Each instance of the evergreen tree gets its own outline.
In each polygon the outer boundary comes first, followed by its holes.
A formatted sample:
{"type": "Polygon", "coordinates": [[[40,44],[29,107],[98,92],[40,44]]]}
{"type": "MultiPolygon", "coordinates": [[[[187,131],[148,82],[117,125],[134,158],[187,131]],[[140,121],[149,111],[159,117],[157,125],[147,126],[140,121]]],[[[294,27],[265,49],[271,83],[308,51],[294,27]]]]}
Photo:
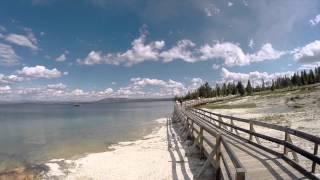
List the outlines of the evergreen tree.
{"type": "Polygon", "coordinates": [[[287,88],[287,87],[307,85],[309,84],[320,83],[320,66],[308,71],[304,70],[299,72],[294,73],[292,76],[283,76],[273,80],[271,86],[265,83],[263,79],[261,86],[252,87],[251,83],[249,79],[246,87],[243,86],[242,82],[239,81],[237,84],[233,83],[229,83],[227,84],[225,83],[220,87],[217,83],[215,88],[211,88],[207,82],[194,91],[188,92],[185,96],[179,97],[175,97],[175,100],[184,100],[195,99],[199,97],[207,98],[210,97],[217,97],[222,95],[224,96],[240,94],[241,96],[248,95],[252,95],[253,92],[258,92],[262,90],[269,90],[273,91],[276,89],[287,88]]]}
{"type": "Polygon", "coordinates": [[[217,96],[221,96],[221,90],[218,84],[216,86],[216,92],[217,96]]]}
{"type": "Polygon", "coordinates": [[[247,95],[252,95],[253,90],[251,84],[250,80],[248,80],[246,88],[247,95]]]}
{"type": "Polygon", "coordinates": [[[271,91],[274,91],[275,89],[275,84],[273,80],[272,79],[271,91]]]}
{"type": "Polygon", "coordinates": [[[312,69],[310,69],[308,76],[308,84],[313,84],[315,82],[315,78],[314,73],[312,69]]]}
{"type": "Polygon", "coordinates": [[[238,94],[238,92],[235,84],[233,82],[232,85],[232,93],[231,91],[232,95],[234,95],[238,94]]]}
{"type": "Polygon", "coordinates": [[[227,90],[226,83],[224,83],[222,87],[222,94],[223,96],[227,96],[227,90]]]}
{"type": "Polygon", "coordinates": [[[239,81],[237,85],[237,89],[240,95],[243,96],[245,95],[245,90],[243,85],[241,81],[239,81]]]}
{"type": "Polygon", "coordinates": [[[305,70],[301,72],[301,79],[302,85],[307,85],[308,83],[308,77],[306,71],[305,70]]]}

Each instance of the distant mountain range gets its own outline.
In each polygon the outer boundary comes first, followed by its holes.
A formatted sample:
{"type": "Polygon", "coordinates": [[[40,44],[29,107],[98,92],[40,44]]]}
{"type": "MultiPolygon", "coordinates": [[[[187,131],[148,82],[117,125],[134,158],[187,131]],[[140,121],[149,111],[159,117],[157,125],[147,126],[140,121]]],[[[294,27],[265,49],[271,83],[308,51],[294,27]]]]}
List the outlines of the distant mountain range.
{"type": "Polygon", "coordinates": [[[14,102],[8,101],[0,101],[0,104],[79,104],[96,103],[105,103],[124,102],[146,102],[165,101],[172,101],[175,99],[173,98],[123,98],[119,97],[121,98],[106,98],[96,101],[37,101],[27,100],[14,102]]]}
{"type": "Polygon", "coordinates": [[[146,102],[163,101],[173,101],[174,98],[106,98],[102,99],[96,102],[99,103],[105,103],[122,102],[146,102]]]}

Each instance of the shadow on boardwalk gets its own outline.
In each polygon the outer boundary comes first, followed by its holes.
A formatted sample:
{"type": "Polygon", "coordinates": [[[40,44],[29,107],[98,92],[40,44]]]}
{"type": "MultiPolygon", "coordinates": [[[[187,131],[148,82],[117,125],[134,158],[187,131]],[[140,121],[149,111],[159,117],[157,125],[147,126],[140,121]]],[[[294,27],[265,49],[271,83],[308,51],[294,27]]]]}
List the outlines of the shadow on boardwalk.
{"type": "MultiPolygon", "coordinates": [[[[182,131],[182,126],[178,122],[174,121],[173,122],[171,118],[167,118],[167,134],[168,150],[170,154],[171,158],[172,168],[172,179],[175,180],[182,179],[186,180],[190,180],[194,179],[194,177],[198,172],[206,160],[200,160],[200,156],[199,152],[197,148],[191,149],[192,141],[185,136],[182,131]]],[[[209,179],[214,179],[214,172],[213,168],[208,168],[206,172],[200,178],[204,180],[209,179]]]]}

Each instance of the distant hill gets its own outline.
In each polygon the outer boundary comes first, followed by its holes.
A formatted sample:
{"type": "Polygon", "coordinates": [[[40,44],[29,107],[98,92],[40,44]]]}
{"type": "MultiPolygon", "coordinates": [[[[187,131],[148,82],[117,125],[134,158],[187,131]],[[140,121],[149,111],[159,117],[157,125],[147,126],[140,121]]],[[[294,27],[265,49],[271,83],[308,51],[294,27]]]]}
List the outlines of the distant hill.
{"type": "Polygon", "coordinates": [[[146,102],[163,101],[173,101],[174,98],[106,98],[102,99],[96,102],[101,103],[105,103],[122,102],[146,102]]]}
{"type": "Polygon", "coordinates": [[[74,105],[75,103],[78,104],[82,104],[101,103],[106,103],[125,102],[146,102],[165,101],[172,101],[175,99],[173,98],[123,98],[119,97],[121,98],[106,98],[96,101],[36,101],[32,100],[14,101],[0,101],[0,104],[69,104],[74,105]]]}

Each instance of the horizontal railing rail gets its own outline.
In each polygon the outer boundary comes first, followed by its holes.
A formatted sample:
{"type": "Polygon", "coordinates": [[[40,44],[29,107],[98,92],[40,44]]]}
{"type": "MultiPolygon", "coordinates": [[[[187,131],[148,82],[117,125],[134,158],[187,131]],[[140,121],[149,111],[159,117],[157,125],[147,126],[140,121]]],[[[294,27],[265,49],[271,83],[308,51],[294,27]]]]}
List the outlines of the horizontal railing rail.
{"type": "Polygon", "coordinates": [[[225,141],[224,135],[217,131],[209,124],[197,116],[187,111],[182,107],[176,104],[174,112],[184,124],[190,135],[194,136],[194,132],[196,132],[195,143],[200,147],[200,153],[207,155],[207,160],[197,176],[199,178],[207,166],[211,164],[215,167],[217,179],[220,179],[223,174],[227,174],[229,179],[234,179],[241,180],[246,178],[246,171],[244,167],[239,160],[226,140],[225,141]],[[234,169],[234,171],[231,171],[226,159],[226,158],[230,159],[234,169]],[[203,142],[205,142],[211,148],[211,152],[206,152],[203,142]],[[215,141],[204,136],[204,133],[207,133],[215,138],[215,141]],[[224,170],[227,172],[222,172],[221,163],[223,164],[224,170]],[[232,172],[235,172],[234,177],[232,176],[232,172]],[[194,126],[198,126],[198,130],[196,127],[194,126]]]}
{"type": "Polygon", "coordinates": [[[233,95],[231,96],[225,97],[221,97],[205,98],[200,98],[198,99],[185,101],[181,102],[181,105],[184,107],[189,108],[187,107],[192,107],[208,103],[213,102],[218,102],[222,101],[227,100],[238,97],[238,96],[233,95]]]}
{"type": "Polygon", "coordinates": [[[227,132],[239,138],[246,140],[252,144],[269,152],[281,157],[285,160],[291,165],[302,173],[314,179],[318,179],[313,175],[315,172],[316,166],[320,164],[320,158],[318,155],[318,146],[320,143],[320,138],[316,136],[297,130],[286,127],[281,126],[267,123],[259,121],[240,118],[219,114],[208,111],[203,109],[195,108],[189,108],[188,110],[199,117],[207,120],[213,126],[217,128],[227,132]],[[308,141],[314,143],[314,151],[315,152],[311,153],[304,149],[294,144],[291,139],[290,135],[293,135],[308,141]],[[259,133],[255,131],[254,126],[259,126],[283,132],[285,133],[284,139],[280,139],[264,134],[259,133]],[[283,147],[283,153],[277,152],[267,147],[262,145],[259,138],[275,143],[283,147]],[[309,171],[303,167],[299,164],[297,154],[299,154],[312,162],[311,170],[309,171]],[[248,129],[235,125],[236,121],[248,124],[247,125],[248,129]],[[245,133],[249,135],[249,139],[245,139],[239,135],[239,131],[245,133]],[[294,160],[288,158],[288,153],[289,151],[293,154],[294,160]],[[253,142],[253,137],[257,138],[256,139],[257,143],[253,142]],[[222,121],[222,118],[229,120],[230,121],[222,121]],[[216,118],[212,116],[218,117],[216,118]]]}

